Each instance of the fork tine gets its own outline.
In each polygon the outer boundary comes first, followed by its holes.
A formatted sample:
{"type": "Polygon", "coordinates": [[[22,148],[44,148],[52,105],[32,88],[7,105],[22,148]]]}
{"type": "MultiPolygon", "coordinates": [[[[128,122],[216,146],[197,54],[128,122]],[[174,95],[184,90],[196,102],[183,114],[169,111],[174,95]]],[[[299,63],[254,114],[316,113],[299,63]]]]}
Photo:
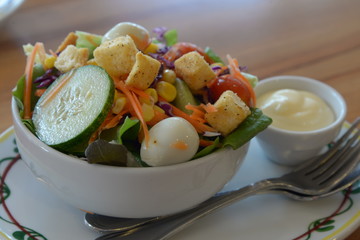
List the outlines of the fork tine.
{"type": "Polygon", "coordinates": [[[320,167],[328,162],[328,160],[332,158],[332,157],[346,140],[351,133],[355,130],[357,130],[357,126],[359,125],[360,121],[360,117],[358,117],[351,125],[347,131],[343,134],[341,138],[337,140],[331,148],[325,153],[319,156],[312,160],[308,161],[308,163],[301,166],[297,169],[295,170],[302,170],[307,172],[307,174],[310,174],[315,171],[320,167]],[[318,160],[321,159],[321,161],[318,160]]]}
{"type": "Polygon", "coordinates": [[[319,176],[316,180],[321,185],[332,185],[337,183],[338,182],[356,167],[359,163],[360,159],[359,155],[360,151],[360,141],[358,141],[355,146],[354,146],[341,157],[341,161],[340,161],[330,169],[322,174],[320,178],[319,176]]]}
{"type": "Polygon", "coordinates": [[[327,175],[327,176],[331,175],[336,172],[339,168],[341,168],[344,163],[345,165],[345,161],[342,158],[346,152],[348,152],[350,148],[354,148],[355,147],[351,145],[358,140],[360,132],[358,130],[351,138],[347,140],[346,144],[340,148],[338,150],[328,161],[321,166],[316,169],[317,170],[307,174],[305,174],[310,176],[311,175],[316,179],[322,176],[323,175],[327,175]],[[341,159],[341,161],[337,160],[341,159]]]}

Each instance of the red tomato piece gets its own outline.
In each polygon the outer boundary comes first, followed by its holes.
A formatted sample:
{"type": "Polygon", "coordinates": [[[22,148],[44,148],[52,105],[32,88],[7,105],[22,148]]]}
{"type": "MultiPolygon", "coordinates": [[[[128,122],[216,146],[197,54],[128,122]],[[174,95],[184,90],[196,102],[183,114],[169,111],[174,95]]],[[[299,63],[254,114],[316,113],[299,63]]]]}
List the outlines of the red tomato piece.
{"type": "Polygon", "coordinates": [[[222,75],[215,80],[209,88],[208,90],[210,98],[212,102],[218,101],[217,100],[224,91],[229,90],[230,90],[237,94],[247,105],[247,106],[252,107],[251,94],[246,84],[230,75],[222,75]]]}

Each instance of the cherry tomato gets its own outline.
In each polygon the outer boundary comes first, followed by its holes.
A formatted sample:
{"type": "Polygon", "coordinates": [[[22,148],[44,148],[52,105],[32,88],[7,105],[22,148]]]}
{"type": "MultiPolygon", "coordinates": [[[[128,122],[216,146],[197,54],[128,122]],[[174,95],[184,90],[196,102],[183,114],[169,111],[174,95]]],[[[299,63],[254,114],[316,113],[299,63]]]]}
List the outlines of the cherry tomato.
{"type": "Polygon", "coordinates": [[[230,75],[223,75],[219,77],[214,81],[214,82],[209,88],[208,90],[211,101],[215,102],[225,90],[230,90],[237,94],[249,107],[253,107],[252,105],[251,94],[245,83],[237,79],[230,75]]]}
{"type": "Polygon", "coordinates": [[[185,42],[179,42],[175,44],[174,44],[167,53],[164,54],[164,58],[170,61],[174,61],[179,58],[183,55],[190,52],[195,51],[197,51],[200,55],[204,56],[204,59],[210,64],[212,64],[214,61],[205,53],[203,49],[194,44],[185,42]]]}

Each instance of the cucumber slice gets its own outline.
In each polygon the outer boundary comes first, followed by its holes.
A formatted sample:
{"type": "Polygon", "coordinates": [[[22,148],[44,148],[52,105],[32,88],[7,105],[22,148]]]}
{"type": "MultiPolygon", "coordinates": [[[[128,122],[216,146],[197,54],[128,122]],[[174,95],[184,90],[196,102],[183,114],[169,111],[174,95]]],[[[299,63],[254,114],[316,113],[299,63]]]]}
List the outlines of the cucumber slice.
{"type": "Polygon", "coordinates": [[[103,68],[97,66],[89,65],[73,70],[59,77],[47,90],[38,101],[35,107],[32,118],[38,138],[48,145],[63,152],[69,152],[74,146],[87,142],[93,132],[97,130],[106,117],[112,105],[114,96],[114,83],[110,77],[103,68]]]}
{"type": "Polygon", "coordinates": [[[173,102],[172,102],[176,107],[189,114],[193,113],[192,112],[192,111],[185,108],[186,105],[189,104],[194,105],[198,105],[198,104],[193,95],[187,84],[182,80],[178,78],[176,78],[175,85],[177,91],[177,95],[173,102]]]}

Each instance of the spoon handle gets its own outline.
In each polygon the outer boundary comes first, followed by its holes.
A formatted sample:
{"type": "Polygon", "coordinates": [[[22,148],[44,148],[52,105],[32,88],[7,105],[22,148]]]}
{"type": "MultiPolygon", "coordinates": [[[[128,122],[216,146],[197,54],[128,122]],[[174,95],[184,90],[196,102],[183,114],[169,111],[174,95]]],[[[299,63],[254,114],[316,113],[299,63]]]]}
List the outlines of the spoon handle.
{"type": "Polygon", "coordinates": [[[135,240],[139,239],[156,240],[164,240],[169,238],[189,226],[194,222],[218,209],[225,207],[239,200],[266,190],[274,187],[274,183],[268,180],[264,180],[229,193],[219,194],[216,198],[212,198],[204,202],[196,207],[163,219],[148,225],[141,226],[132,230],[125,232],[116,232],[103,235],[95,240],[104,240],[108,239],[117,240],[135,240]]]}

